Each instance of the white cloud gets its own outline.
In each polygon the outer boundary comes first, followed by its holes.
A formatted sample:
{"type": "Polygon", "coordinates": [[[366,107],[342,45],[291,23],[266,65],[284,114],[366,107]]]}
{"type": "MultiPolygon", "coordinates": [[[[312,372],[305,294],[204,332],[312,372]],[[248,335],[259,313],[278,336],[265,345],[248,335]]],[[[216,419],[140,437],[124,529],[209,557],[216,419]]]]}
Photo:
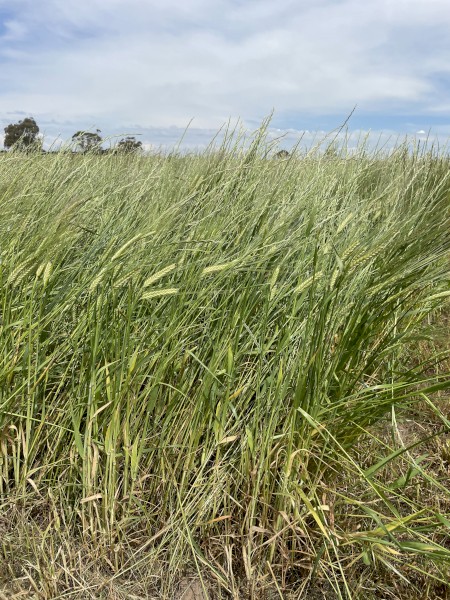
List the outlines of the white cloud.
{"type": "MultiPolygon", "coordinates": [[[[450,1],[442,0],[324,0],[313,2],[302,0],[184,0],[146,0],[42,0],[38,4],[31,0],[16,0],[16,14],[9,19],[0,55],[0,116],[20,110],[34,115],[52,131],[58,126],[65,132],[71,127],[129,128],[135,124],[142,128],[175,126],[184,127],[193,116],[196,128],[216,129],[230,117],[239,117],[252,126],[275,108],[278,114],[298,115],[347,114],[356,103],[360,112],[385,113],[391,112],[441,114],[448,110],[448,89],[438,83],[434,76],[450,75],[450,39],[446,34],[450,21],[450,1]]],[[[10,0],[0,0],[0,6],[11,7],[10,0]]]]}
{"type": "Polygon", "coordinates": [[[6,20],[3,25],[4,31],[0,36],[0,40],[2,44],[13,42],[16,42],[24,40],[28,30],[26,25],[24,23],[17,20],[6,20]]]}

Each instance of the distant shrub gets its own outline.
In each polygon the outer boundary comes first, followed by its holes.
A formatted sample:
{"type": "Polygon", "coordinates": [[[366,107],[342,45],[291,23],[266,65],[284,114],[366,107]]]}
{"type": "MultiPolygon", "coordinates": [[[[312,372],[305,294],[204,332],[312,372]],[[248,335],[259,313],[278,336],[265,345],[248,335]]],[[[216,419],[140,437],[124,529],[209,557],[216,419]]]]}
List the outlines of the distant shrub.
{"type": "Polygon", "coordinates": [[[275,154],[275,158],[280,159],[285,159],[290,157],[290,153],[287,150],[283,149],[282,149],[275,154]]]}

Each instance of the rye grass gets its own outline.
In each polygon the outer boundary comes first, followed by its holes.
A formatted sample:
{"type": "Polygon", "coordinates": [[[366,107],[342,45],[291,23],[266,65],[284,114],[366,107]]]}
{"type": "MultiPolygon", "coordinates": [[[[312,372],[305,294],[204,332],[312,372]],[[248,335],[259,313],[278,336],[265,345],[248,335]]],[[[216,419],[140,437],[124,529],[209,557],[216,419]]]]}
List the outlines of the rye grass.
{"type": "Polygon", "coordinates": [[[387,157],[362,151],[351,155],[296,154],[285,160],[269,160],[264,128],[244,151],[240,140],[228,137],[221,148],[200,154],[139,157],[5,154],[0,159],[0,520],[4,516],[0,582],[12,594],[28,588],[40,598],[176,597],[176,588],[187,574],[197,573],[203,593],[223,597],[291,597],[366,598],[446,595],[449,559],[450,495],[444,472],[433,470],[418,449],[431,440],[444,448],[450,422],[444,406],[449,374],[442,367],[448,344],[419,357],[412,355],[426,337],[428,323],[444,306],[449,293],[450,181],[448,160],[430,150],[407,154],[403,147],[387,157]],[[419,404],[434,415],[436,427],[409,444],[377,437],[376,428],[390,419],[393,428],[401,411],[419,404]]]}

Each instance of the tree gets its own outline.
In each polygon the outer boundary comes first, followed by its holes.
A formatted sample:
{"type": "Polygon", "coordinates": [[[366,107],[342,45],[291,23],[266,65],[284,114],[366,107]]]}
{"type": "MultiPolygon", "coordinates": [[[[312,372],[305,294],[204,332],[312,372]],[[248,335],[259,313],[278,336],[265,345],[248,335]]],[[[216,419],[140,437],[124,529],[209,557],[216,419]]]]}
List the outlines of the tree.
{"type": "Polygon", "coordinates": [[[118,152],[123,153],[136,153],[142,150],[142,142],[137,140],[134,136],[128,136],[120,140],[117,146],[118,152]]]}
{"type": "Polygon", "coordinates": [[[288,151],[284,149],[282,149],[275,154],[275,158],[280,159],[285,159],[289,158],[290,155],[288,151]]]}
{"type": "Polygon", "coordinates": [[[39,132],[39,128],[33,117],[28,117],[14,124],[10,124],[4,128],[5,133],[4,142],[5,148],[15,148],[20,150],[37,149],[41,149],[41,145],[40,141],[37,137],[39,132]]]}
{"type": "Polygon", "coordinates": [[[91,151],[101,152],[102,137],[99,135],[101,130],[97,129],[95,133],[84,131],[77,131],[72,137],[72,141],[78,146],[80,150],[84,153],[91,151]]]}

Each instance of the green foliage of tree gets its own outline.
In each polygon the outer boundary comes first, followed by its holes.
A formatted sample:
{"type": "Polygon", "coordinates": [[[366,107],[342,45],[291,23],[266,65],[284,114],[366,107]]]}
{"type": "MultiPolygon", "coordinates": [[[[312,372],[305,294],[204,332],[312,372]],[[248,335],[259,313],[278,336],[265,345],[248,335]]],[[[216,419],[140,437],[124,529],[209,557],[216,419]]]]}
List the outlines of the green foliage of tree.
{"type": "Polygon", "coordinates": [[[98,128],[95,133],[86,131],[78,131],[72,135],[72,140],[78,147],[83,153],[91,151],[96,151],[101,153],[102,149],[101,148],[102,138],[100,135],[100,131],[98,128]]]}
{"type": "Polygon", "coordinates": [[[284,159],[289,158],[290,154],[287,150],[283,149],[282,149],[275,154],[275,158],[280,159],[284,159]]]}
{"type": "Polygon", "coordinates": [[[125,138],[121,139],[117,145],[117,151],[121,153],[136,153],[142,151],[142,142],[137,140],[134,136],[128,136],[125,138]]]}
{"type": "Polygon", "coordinates": [[[16,123],[10,124],[4,128],[5,133],[4,144],[5,148],[13,148],[21,150],[41,149],[41,145],[40,141],[37,137],[39,132],[39,128],[33,117],[28,117],[16,123]]]}

